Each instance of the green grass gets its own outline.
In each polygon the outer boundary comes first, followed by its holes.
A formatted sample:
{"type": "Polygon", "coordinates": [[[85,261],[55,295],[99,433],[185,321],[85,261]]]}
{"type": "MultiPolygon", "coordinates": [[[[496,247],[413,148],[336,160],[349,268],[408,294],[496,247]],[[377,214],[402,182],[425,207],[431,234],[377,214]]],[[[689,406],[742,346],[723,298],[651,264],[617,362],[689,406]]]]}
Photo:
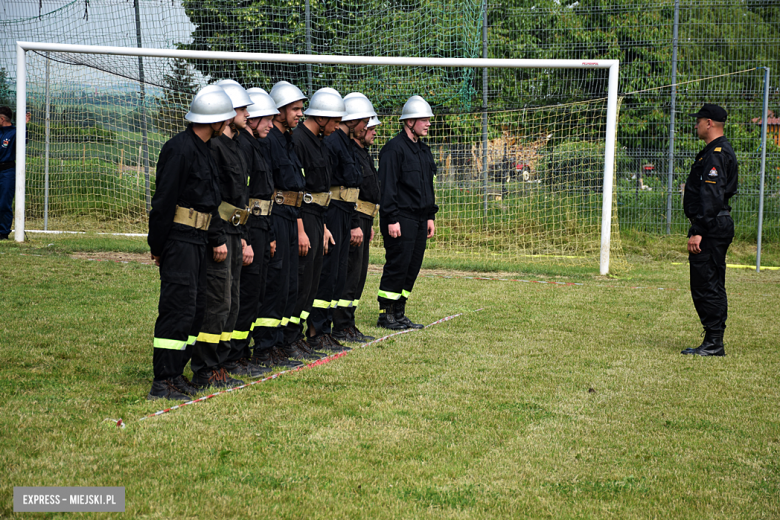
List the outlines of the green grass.
{"type": "MultiPolygon", "coordinates": [[[[557,272],[558,279],[583,286],[420,277],[407,312],[424,324],[462,311],[467,314],[443,324],[353,352],[337,361],[139,422],[140,418],[165,406],[144,400],[151,381],[151,338],[158,294],[157,268],[134,263],[94,262],[69,258],[66,253],[81,250],[144,251],[142,240],[85,236],[37,239],[25,244],[0,243],[0,328],[1,462],[5,474],[0,483],[0,516],[12,516],[13,486],[125,486],[127,517],[170,518],[424,518],[777,518],[780,514],[780,323],[780,272],[727,271],[730,312],[726,358],[691,360],[678,352],[701,341],[687,286],[687,267],[660,255],[664,245],[648,239],[640,248],[628,279],[605,278],[581,271],[557,272]],[[124,419],[128,426],[122,431],[105,418],[124,419]]],[[[358,314],[359,327],[374,336],[378,277],[371,275],[358,314]]],[[[532,281],[549,275],[526,271],[517,275],[532,281]]]]}

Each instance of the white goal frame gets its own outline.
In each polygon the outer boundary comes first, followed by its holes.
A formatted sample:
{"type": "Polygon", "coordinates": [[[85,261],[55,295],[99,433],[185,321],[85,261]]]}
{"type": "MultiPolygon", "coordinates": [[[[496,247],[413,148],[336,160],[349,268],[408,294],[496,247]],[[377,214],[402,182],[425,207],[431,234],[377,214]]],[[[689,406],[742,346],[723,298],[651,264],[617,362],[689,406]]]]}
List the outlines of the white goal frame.
{"type": "MultiPolygon", "coordinates": [[[[458,58],[384,57],[225,52],[81,45],[16,41],[17,59],[17,93],[16,114],[26,114],[26,51],[60,52],[150,57],[244,61],[280,63],[347,65],[408,66],[477,68],[544,68],[567,69],[609,69],[608,85],[601,228],[600,263],[600,273],[605,276],[609,270],[614,166],[617,118],[619,60],[558,60],[458,58]]],[[[14,240],[24,242],[25,220],[26,124],[25,117],[17,117],[16,157],[15,216],[14,240]]]]}

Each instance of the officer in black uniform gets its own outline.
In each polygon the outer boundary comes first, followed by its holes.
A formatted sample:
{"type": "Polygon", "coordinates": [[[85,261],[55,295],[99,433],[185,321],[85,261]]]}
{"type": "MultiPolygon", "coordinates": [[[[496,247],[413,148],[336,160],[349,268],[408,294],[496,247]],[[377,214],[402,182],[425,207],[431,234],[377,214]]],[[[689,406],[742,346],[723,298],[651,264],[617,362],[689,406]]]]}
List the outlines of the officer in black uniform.
{"type": "Polygon", "coordinates": [[[298,229],[297,225],[305,187],[305,180],[301,163],[294,149],[291,132],[297,125],[303,114],[303,100],[307,99],[298,88],[286,81],[279,81],[272,89],[270,93],[280,113],[274,116],[273,127],[265,140],[268,144],[274,183],[274,206],[271,216],[272,229],[277,242],[275,253],[269,264],[266,279],[266,293],[270,296],[263,299],[253,334],[255,347],[251,363],[271,368],[279,366],[288,367],[302,366],[302,362],[290,359],[285,344],[283,331],[293,314],[298,292],[297,280],[298,264],[298,229]]]}
{"type": "Polygon", "coordinates": [[[335,243],[326,254],[312,311],[307,321],[308,326],[309,344],[315,349],[324,350],[349,350],[332,337],[332,311],[338,304],[346,283],[350,237],[351,221],[359,195],[359,188],[362,181],[362,173],[351,142],[351,134],[363,132],[370,116],[347,112],[342,118],[338,129],[324,139],[324,143],[331,153],[333,161],[333,167],[330,191],[332,199],[325,216],[325,224],[332,235],[335,243]]]}
{"type": "Polygon", "coordinates": [[[214,218],[219,218],[217,209],[221,202],[218,181],[218,171],[207,144],[213,135],[221,133],[227,121],[236,115],[230,99],[220,87],[208,86],[200,91],[193,101],[185,118],[191,122],[187,129],[163,144],[157,164],[156,190],[151,202],[148,239],[152,258],[160,268],[160,300],[154,332],[154,380],[147,399],[161,399],[189,400],[197,391],[182,375],[187,345],[193,344],[200,327],[197,316],[203,314],[202,306],[205,300],[198,295],[203,293],[206,275],[205,257],[207,248],[209,223],[214,218]]]}
{"type": "Polygon", "coordinates": [[[247,127],[239,130],[237,140],[247,159],[249,167],[248,192],[249,216],[246,226],[248,234],[247,243],[253,248],[254,258],[252,263],[242,267],[240,286],[240,297],[239,312],[231,339],[232,349],[226,365],[228,372],[233,375],[253,377],[271,370],[267,367],[261,367],[251,362],[250,335],[254,328],[254,323],[259,315],[260,306],[265,294],[265,285],[268,266],[275,244],[270,224],[270,219],[273,203],[274,182],[270,166],[271,162],[268,147],[265,139],[273,126],[273,116],[279,113],[272,98],[263,90],[256,87],[247,90],[252,103],[247,109],[248,114],[247,127]]]}
{"type": "MultiPolygon", "coordinates": [[[[369,149],[375,139],[377,126],[381,123],[375,114],[370,120],[363,134],[353,136],[353,144],[363,175],[359,198],[351,223],[350,244],[346,284],[340,303],[333,311],[333,336],[337,341],[354,342],[368,342],[376,338],[363,334],[356,325],[355,313],[360,301],[366,279],[369,260],[369,246],[374,234],[373,227],[374,217],[379,213],[380,189],[378,174],[373,159],[369,154],[369,149]]],[[[361,111],[365,113],[376,113],[369,99],[360,93],[350,93],[345,98],[348,111],[361,111]]]]}
{"type": "Polygon", "coordinates": [[[405,127],[398,135],[386,143],[380,152],[379,161],[379,178],[381,187],[380,226],[386,252],[386,259],[378,293],[380,312],[377,326],[395,330],[424,327],[412,322],[405,314],[405,304],[410,295],[422,264],[428,239],[435,235],[435,215],[438,210],[436,203],[433,182],[436,172],[436,167],[430,148],[421,138],[427,135],[433,115],[429,104],[420,96],[411,96],[404,105],[400,119],[405,127]]]}
{"type": "Polygon", "coordinates": [[[209,245],[213,250],[206,253],[207,274],[205,314],[197,340],[193,347],[191,366],[193,373],[193,384],[202,388],[209,387],[222,388],[239,386],[244,382],[230,377],[226,366],[231,350],[231,338],[238,314],[241,265],[246,261],[249,265],[253,260],[253,249],[246,246],[246,230],[248,194],[247,189],[248,166],[246,157],[237,140],[237,130],[246,126],[246,107],[252,103],[248,95],[238,83],[232,80],[224,80],[217,83],[228,95],[237,114],[224,129],[222,134],[211,139],[208,144],[219,171],[219,182],[222,201],[219,207],[219,217],[212,220],[209,227],[209,245]]]}
{"type": "MultiPolygon", "coordinates": [[[[323,139],[338,129],[341,118],[344,114],[344,102],[340,94],[333,88],[323,88],[314,93],[305,112],[307,119],[293,131],[293,141],[297,154],[302,162],[306,179],[306,190],[298,224],[299,242],[298,299],[293,316],[285,331],[286,341],[312,357],[321,357],[306,341],[303,332],[303,325],[311,312],[318,289],[324,258],[324,251],[332,243],[332,238],[325,224],[324,217],[331,200],[331,153],[325,145],[323,139]]],[[[341,347],[325,346],[341,351],[341,347]]]]}
{"type": "Polygon", "coordinates": [[[684,196],[684,210],[691,223],[688,235],[688,245],[690,269],[690,285],[693,302],[705,332],[704,340],[699,347],[686,349],[681,353],[705,356],[725,356],[723,337],[727,315],[727,297],[725,287],[726,253],[734,235],[734,223],[730,214],[729,200],[737,192],[738,180],[738,163],[732,147],[724,135],[724,125],[728,114],[722,107],[712,104],[706,104],[696,114],[696,130],[699,138],[707,144],[697,156],[685,185],[684,196]]]}

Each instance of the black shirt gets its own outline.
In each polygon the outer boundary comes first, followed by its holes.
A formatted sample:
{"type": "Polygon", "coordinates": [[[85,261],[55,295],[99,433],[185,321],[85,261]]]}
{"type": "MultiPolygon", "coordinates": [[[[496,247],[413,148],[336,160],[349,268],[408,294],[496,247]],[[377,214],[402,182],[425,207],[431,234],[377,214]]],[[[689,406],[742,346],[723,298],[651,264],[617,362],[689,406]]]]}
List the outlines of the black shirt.
{"type": "Polygon", "coordinates": [[[389,224],[397,223],[399,212],[413,217],[424,216],[431,221],[439,209],[435,202],[433,180],[436,173],[436,166],[430,148],[421,138],[415,143],[402,131],[382,147],[379,157],[379,180],[381,185],[380,216],[389,224]]]}
{"type": "MultiPolygon", "coordinates": [[[[294,149],[292,138],[289,132],[282,133],[274,126],[265,140],[269,145],[269,152],[271,160],[271,167],[275,190],[290,191],[305,191],[305,180],[301,163],[294,149]]],[[[295,207],[284,205],[275,205],[271,214],[280,216],[289,220],[297,220],[299,211],[295,207]]]]}
{"type": "MultiPolygon", "coordinates": [[[[225,135],[220,135],[211,139],[208,144],[219,172],[219,187],[222,201],[244,210],[248,204],[248,192],[247,188],[248,172],[248,164],[245,154],[238,143],[238,133],[232,138],[225,135]]],[[[240,234],[246,239],[246,232],[244,226],[236,226],[220,218],[213,218],[209,227],[209,245],[213,247],[225,244],[227,240],[226,234],[240,234]]]]}
{"type": "Polygon", "coordinates": [[[160,152],[156,172],[156,190],[151,202],[151,210],[149,216],[149,231],[147,240],[153,255],[161,256],[166,241],[170,238],[198,244],[206,244],[207,232],[173,222],[176,206],[193,209],[200,212],[212,214],[212,219],[219,218],[217,209],[221,201],[218,180],[218,170],[207,145],[194,133],[191,123],[185,131],[178,134],[165,143],[160,152]]]}
{"type": "MultiPolygon", "coordinates": [[[[331,184],[331,154],[321,138],[316,136],[303,124],[299,124],[292,134],[293,143],[297,154],[300,159],[304,169],[306,188],[307,192],[316,193],[329,192],[331,184]]],[[[317,205],[304,203],[301,207],[302,211],[324,212],[325,208],[317,205]]]]}
{"type": "Polygon", "coordinates": [[[362,181],[362,173],[357,161],[351,139],[340,128],[324,139],[324,142],[332,154],[333,166],[331,180],[331,185],[335,186],[354,187],[359,188],[362,181]]]}
{"type": "MultiPolygon", "coordinates": [[[[353,144],[358,162],[361,167],[363,180],[360,187],[360,200],[377,204],[380,202],[380,185],[378,176],[373,157],[370,156],[368,149],[362,147],[353,141],[353,144]]],[[[353,229],[360,226],[359,218],[372,218],[364,214],[356,212],[351,221],[351,226],[353,229]]]]}
{"type": "Polygon", "coordinates": [[[732,148],[725,136],[721,136],[712,141],[697,155],[685,185],[683,204],[685,214],[691,222],[688,236],[698,235],[715,237],[732,233],[732,226],[721,222],[718,215],[723,210],[730,211],[729,200],[737,192],[738,178],[738,166],[736,157],[732,148]]]}
{"type": "MultiPolygon", "coordinates": [[[[238,142],[247,159],[249,176],[248,181],[248,198],[267,200],[273,199],[274,188],[270,162],[269,150],[265,139],[261,140],[257,139],[246,129],[241,129],[238,134],[238,142]]],[[[269,216],[262,216],[250,215],[247,225],[259,227],[266,230],[270,229],[269,216]]]]}

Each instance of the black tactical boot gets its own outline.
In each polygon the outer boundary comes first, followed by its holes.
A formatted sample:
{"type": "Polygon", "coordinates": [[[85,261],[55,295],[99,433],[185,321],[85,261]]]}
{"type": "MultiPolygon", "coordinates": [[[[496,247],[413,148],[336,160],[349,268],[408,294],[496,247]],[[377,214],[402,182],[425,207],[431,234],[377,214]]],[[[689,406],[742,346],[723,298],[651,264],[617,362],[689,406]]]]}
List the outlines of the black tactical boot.
{"type": "Polygon", "coordinates": [[[315,351],[303,338],[299,338],[295,343],[295,346],[309,356],[309,359],[322,359],[328,356],[327,354],[320,352],[315,351]]]}
{"type": "Polygon", "coordinates": [[[251,362],[250,358],[242,358],[237,361],[225,363],[225,370],[231,375],[254,378],[271,371],[271,369],[267,367],[262,367],[251,362]]]}
{"type": "Polygon", "coordinates": [[[702,356],[719,356],[717,357],[725,356],[725,348],[723,342],[723,331],[719,331],[715,332],[711,332],[711,344],[703,344],[691,354],[702,356]]]}
{"type": "Polygon", "coordinates": [[[417,324],[412,322],[409,318],[405,316],[405,307],[406,301],[400,300],[395,303],[394,310],[395,318],[398,323],[400,323],[408,328],[417,329],[423,329],[425,326],[421,324],[417,324]]]}
{"type": "Polygon", "coordinates": [[[355,340],[357,342],[365,343],[373,341],[376,339],[375,337],[366,335],[361,332],[356,326],[351,326],[350,331],[352,336],[355,340]]]}
{"type": "Polygon", "coordinates": [[[230,376],[227,371],[223,366],[220,370],[222,379],[225,383],[226,387],[232,388],[244,385],[246,383],[242,380],[236,379],[230,376]]]}
{"type": "Polygon", "coordinates": [[[147,400],[153,400],[164,399],[184,401],[190,401],[191,397],[182,393],[174,384],[173,380],[164,380],[162,381],[153,381],[151,389],[147,396],[147,400]]]}
{"type": "Polygon", "coordinates": [[[288,353],[279,347],[275,346],[271,348],[271,353],[274,359],[276,366],[290,368],[294,368],[298,367],[303,366],[302,362],[292,359],[290,359],[288,353]]]}
{"type": "Polygon", "coordinates": [[[681,354],[692,354],[698,349],[704,347],[710,346],[712,343],[712,332],[704,330],[702,334],[704,338],[700,346],[696,347],[691,347],[681,351],[681,354]]]}
{"type": "Polygon", "coordinates": [[[195,397],[198,392],[199,394],[199,389],[194,385],[185,377],[185,376],[181,375],[173,379],[173,383],[176,388],[183,394],[195,397]]]}
{"type": "Polygon", "coordinates": [[[217,389],[221,389],[228,388],[228,384],[223,375],[223,369],[214,369],[212,370],[206,370],[197,372],[193,374],[192,384],[200,389],[212,388],[217,389]]]}
{"type": "Polygon", "coordinates": [[[406,330],[408,326],[397,321],[393,304],[384,304],[380,303],[380,312],[376,327],[379,327],[397,331],[406,330]]]}

